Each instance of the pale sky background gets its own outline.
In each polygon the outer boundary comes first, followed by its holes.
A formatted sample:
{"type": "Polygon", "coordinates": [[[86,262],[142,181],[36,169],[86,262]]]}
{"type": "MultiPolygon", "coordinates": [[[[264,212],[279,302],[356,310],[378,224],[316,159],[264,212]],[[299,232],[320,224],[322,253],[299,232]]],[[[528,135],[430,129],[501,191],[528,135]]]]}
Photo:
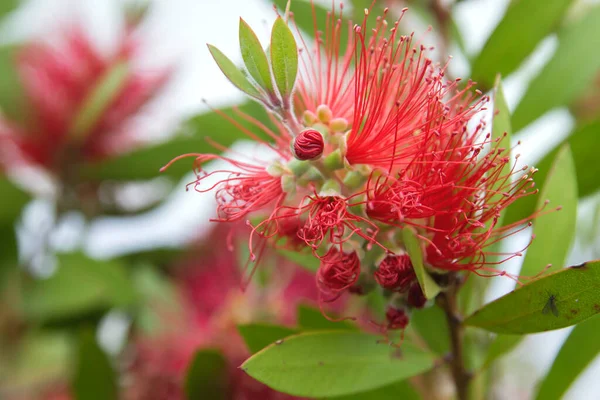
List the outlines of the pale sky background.
{"type": "MultiPolygon", "coordinates": [[[[171,60],[181,66],[166,98],[152,108],[152,124],[144,123],[148,135],[158,138],[172,132],[183,119],[206,109],[201,100],[205,97],[212,106],[235,103],[243,97],[221,74],[206,49],[205,42],[213,43],[234,60],[240,60],[237,39],[238,17],[243,17],[255,30],[263,43],[267,42],[269,28],[275,14],[267,0],[154,0],[155,8],[143,28],[149,46],[143,65],[160,66],[171,60]]],[[[215,210],[213,196],[184,191],[184,184],[191,180],[191,176],[183,180],[164,205],[141,216],[101,219],[88,227],[87,235],[82,236],[83,221],[74,214],[55,240],[57,247],[67,248],[77,244],[79,238],[85,237],[83,245],[90,254],[97,257],[109,257],[153,246],[175,246],[195,237],[208,227],[208,220],[215,210]]],[[[51,30],[72,16],[83,19],[101,48],[109,50],[118,33],[118,0],[32,0],[11,20],[10,29],[17,37],[37,36],[51,30]]],[[[528,388],[532,376],[544,374],[569,330],[565,329],[545,334],[531,335],[510,358],[512,370],[506,370],[508,387],[528,388]]],[[[502,16],[508,0],[467,0],[457,6],[455,16],[469,52],[475,55],[502,16]]],[[[557,110],[548,114],[518,135],[523,143],[519,152],[526,163],[537,160],[546,148],[561,141],[573,126],[573,120],[565,110],[557,110]]],[[[525,89],[528,81],[541,67],[555,49],[556,39],[550,38],[541,44],[536,52],[519,71],[506,79],[504,85],[509,104],[513,109],[525,89]]],[[[567,394],[566,399],[597,399],[600,385],[595,377],[600,376],[600,363],[596,362],[580,378],[567,394]]],[[[40,225],[39,217],[50,206],[43,202],[35,202],[24,224],[40,225]]],[[[511,289],[511,283],[506,280],[496,280],[490,298],[494,298],[511,289]]],[[[467,67],[458,55],[452,62],[455,74],[465,73],[467,67]]],[[[589,254],[577,252],[570,261],[579,262],[589,258],[589,254]]],[[[527,392],[519,391],[512,395],[505,392],[503,398],[523,398],[527,392]]],[[[509,267],[518,270],[518,264],[509,267]]]]}

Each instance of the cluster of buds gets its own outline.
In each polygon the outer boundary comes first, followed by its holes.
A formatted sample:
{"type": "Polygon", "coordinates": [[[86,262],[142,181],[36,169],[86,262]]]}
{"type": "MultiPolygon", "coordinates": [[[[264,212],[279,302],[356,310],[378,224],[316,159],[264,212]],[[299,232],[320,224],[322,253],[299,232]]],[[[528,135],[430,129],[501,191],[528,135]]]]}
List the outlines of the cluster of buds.
{"type": "MultiPolygon", "coordinates": [[[[426,270],[440,274],[465,270],[481,275],[499,275],[496,264],[520,255],[520,251],[501,255],[487,250],[493,244],[529,224],[533,216],[507,226],[499,226],[500,213],[517,199],[536,193],[531,176],[536,170],[526,167],[518,168],[510,157],[511,148],[502,147],[504,136],[488,134],[481,115],[490,99],[473,88],[474,83],[445,79],[446,65],[435,64],[427,55],[431,49],[414,43],[413,35],[401,35],[399,26],[403,14],[392,25],[386,21],[388,10],[374,21],[373,29],[367,29],[368,9],[361,24],[348,23],[348,34],[343,34],[342,9],[328,13],[325,33],[318,31],[312,48],[301,38],[299,52],[292,32],[280,17],[275,23],[270,47],[270,62],[243,21],[239,31],[243,56],[250,48],[259,49],[251,61],[244,57],[248,74],[227,67],[236,67],[221,53],[210,47],[217,63],[232,82],[265,106],[270,113],[268,125],[240,112],[241,118],[252,123],[272,141],[262,141],[279,155],[275,162],[238,161],[216,155],[187,154],[177,158],[194,156],[197,178],[191,185],[200,192],[217,189],[218,221],[247,220],[252,230],[249,246],[252,261],[258,261],[265,246],[310,252],[321,261],[316,278],[322,302],[334,301],[345,293],[364,293],[377,287],[389,301],[386,329],[403,329],[408,322],[408,310],[423,307],[426,302],[401,233],[408,229],[417,238],[426,270]],[[206,173],[203,162],[216,159],[228,161],[234,168],[206,173]],[[218,173],[223,176],[218,184],[207,187],[205,179],[218,173]],[[294,91],[289,83],[289,76],[295,79],[294,91]],[[249,214],[262,216],[250,222],[249,214]],[[263,58],[266,66],[257,66],[263,58]]],[[[253,139],[260,138],[247,130],[253,139]]]]}

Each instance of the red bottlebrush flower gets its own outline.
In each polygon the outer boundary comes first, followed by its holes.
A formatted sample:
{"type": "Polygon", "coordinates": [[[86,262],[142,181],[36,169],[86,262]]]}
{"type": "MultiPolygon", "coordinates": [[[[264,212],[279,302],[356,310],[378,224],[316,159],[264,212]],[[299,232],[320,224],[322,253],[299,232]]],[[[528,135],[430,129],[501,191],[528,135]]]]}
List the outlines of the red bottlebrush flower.
{"type": "Polygon", "coordinates": [[[427,300],[418,282],[413,282],[410,287],[408,293],[407,302],[409,306],[420,309],[424,307],[427,301],[427,300]]]}
{"type": "Polygon", "coordinates": [[[170,73],[166,71],[150,74],[137,71],[130,65],[134,59],[136,46],[131,35],[131,30],[123,37],[118,49],[109,57],[104,57],[93,45],[80,27],[71,27],[60,33],[62,41],[58,47],[39,42],[25,46],[18,54],[16,66],[23,85],[26,97],[31,106],[26,124],[6,119],[0,120],[0,130],[11,137],[20,149],[26,162],[31,162],[55,171],[66,157],[72,162],[106,157],[130,148],[133,141],[128,120],[141,109],[164,85],[170,73]],[[91,111],[83,109],[98,95],[99,86],[105,85],[108,79],[115,81],[117,74],[122,80],[116,90],[103,106],[98,115],[83,115],[91,111]]]}
{"type": "Polygon", "coordinates": [[[308,129],[303,131],[297,136],[294,139],[292,149],[295,157],[300,160],[314,160],[318,158],[322,155],[324,147],[324,141],[321,133],[313,129],[308,129]]]}
{"type": "Polygon", "coordinates": [[[408,289],[411,282],[416,278],[410,258],[407,254],[402,255],[389,255],[379,264],[378,268],[374,274],[375,279],[380,286],[386,289],[393,290],[404,291],[408,289]]]}
{"type": "Polygon", "coordinates": [[[348,21],[347,33],[343,33],[342,19],[343,6],[341,3],[338,16],[334,11],[327,13],[326,28],[325,34],[317,29],[317,22],[314,12],[313,17],[315,28],[315,39],[313,49],[301,37],[300,77],[296,85],[295,105],[298,110],[310,116],[315,120],[310,122],[322,122],[327,124],[336,119],[351,120],[354,104],[353,65],[355,54],[352,23],[348,21]],[[348,44],[345,51],[341,52],[343,40],[347,40],[348,44]],[[328,118],[318,118],[318,116],[326,114],[328,118]],[[325,105],[327,111],[323,113],[325,105]]]}
{"type": "Polygon", "coordinates": [[[333,301],[339,297],[344,291],[348,289],[357,282],[360,274],[360,261],[357,254],[353,251],[349,253],[345,252],[341,252],[335,248],[331,248],[329,252],[321,259],[321,264],[317,273],[317,285],[321,292],[327,297],[325,301],[333,301]]]}
{"type": "Polygon", "coordinates": [[[409,318],[407,312],[402,308],[398,308],[390,306],[386,311],[387,329],[392,330],[405,329],[409,322],[409,318]]]}
{"type": "Polygon", "coordinates": [[[250,355],[237,329],[238,325],[261,319],[273,323],[293,326],[296,322],[296,310],[300,303],[316,303],[318,294],[314,284],[314,276],[304,270],[297,268],[284,260],[278,260],[277,267],[269,275],[270,285],[260,288],[251,286],[243,293],[239,285],[241,274],[236,261],[235,253],[228,251],[230,227],[220,226],[199,246],[198,253],[193,252],[175,268],[174,288],[177,295],[175,304],[168,308],[170,303],[162,301],[150,304],[160,320],[156,327],[159,331],[147,336],[139,331],[134,343],[136,357],[127,372],[125,392],[123,398],[129,400],[182,398],[186,371],[197,349],[219,349],[223,354],[227,363],[224,386],[227,400],[293,400],[297,397],[277,392],[252,378],[237,367],[250,355]]]}

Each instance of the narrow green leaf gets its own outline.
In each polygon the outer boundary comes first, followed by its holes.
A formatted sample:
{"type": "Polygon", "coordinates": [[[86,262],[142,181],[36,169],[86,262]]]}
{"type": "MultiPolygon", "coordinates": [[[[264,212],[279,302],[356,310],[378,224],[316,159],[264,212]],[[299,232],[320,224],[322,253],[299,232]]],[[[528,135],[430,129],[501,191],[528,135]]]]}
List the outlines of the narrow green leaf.
{"type": "Polygon", "coordinates": [[[326,399],[337,400],[421,400],[421,398],[417,391],[416,391],[407,380],[400,382],[385,386],[371,391],[355,394],[344,396],[338,396],[326,399]]]}
{"type": "Polygon", "coordinates": [[[210,399],[219,400],[225,400],[229,398],[228,393],[227,363],[220,351],[208,349],[209,350],[200,350],[196,352],[187,370],[185,381],[185,393],[188,400],[210,399]]]}
{"type": "Polygon", "coordinates": [[[489,347],[487,352],[487,356],[484,364],[486,367],[490,365],[495,361],[510,352],[520,344],[524,337],[525,336],[519,335],[512,335],[498,334],[489,347]]]}
{"type": "Polygon", "coordinates": [[[0,207],[0,226],[5,225],[13,225],[21,213],[23,208],[31,197],[12,182],[12,181],[5,177],[0,177],[0,192],[2,195],[2,207],[0,207]]]}
{"type": "Polygon", "coordinates": [[[300,304],[297,311],[298,326],[305,330],[355,330],[356,328],[346,321],[332,321],[325,318],[319,309],[300,304]]]}
{"type": "MultiPolygon", "coordinates": [[[[553,108],[569,104],[586,91],[600,71],[600,52],[591,50],[600,47],[600,6],[595,6],[584,14],[580,20],[574,21],[562,29],[558,34],[559,45],[553,56],[540,73],[530,84],[525,94],[515,110],[512,119],[514,130],[518,131],[553,108]]],[[[517,30],[519,37],[524,38],[523,31],[517,30]]],[[[542,7],[546,7],[545,2],[538,2],[542,7]]]]}
{"type": "Polygon", "coordinates": [[[492,332],[501,333],[521,334],[547,331],[562,328],[576,324],[600,312],[600,261],[590,261],[590,262],[564,269],[527,284],[488,304],[473,314],[465,320],[465,324],[485,329],[492,332]]]}
{"type": "Polygon", "coordinates": [[[474,62],[472,76],[475,80],[487,87],[491,86],[497,73],[505,76],[514,71],[533,50],[542,39],[554,30],[565,14],[573,0],[549,0],[545,1],[533,0],[521,0],[512,4],[485,44],[483,49],[474,62]]]}
{"type": "Polygon", "coordinates": [[[6,17],[5,16],[5,15],[14,10],[19,5],[20,1],[18,0],[4,0],[0,1],[0,18],[6,17]]]}
{"type": "Polygon", "coordinates": [[[55,274],[46,279],[33,281],[26,288],[24,298],[26,315],[33,320],[40,321],[51,321],[80,316],[88,313],[105,310],[114,307],[127,307],[133,305],[136,300],[136,293],[128,276],[122,264],[116,261],[103,261],[91,259],[81,254],[64,254],[59,256],[57,270],[55,274]]]}
{"type": "MultiPolygon", "coordinates": [[[[509,109],[505,98],[500,76],[499,74],[496,79],[494,94],[494,111],[492,129],[492,136],[493,146],[497,146],[498,149],[505,149],[509,150],[511,147],[511,138],[512,132],[509,109]]],[[[506,176],[510,174],[511,168],[511,162],[506,163],[502,169],[501,176],[506,176]]],[[[497,186],[492,186],[492,190],[499,189],[497,188],[503,184],[501,180],[497,182],[497,186]]],[[[492,203],[500,197],[502,197],[501,193],[492,198],[492,203]]]]}
{"type": "Polygon", "coordinates": [[[320,263],[319,259],[314,256],[311,252],[301,252],[282,249],[278,249],[276,252],[299,266],[304,268],[311,272],[315,272],[318,270],[320,263]]]}
{"type": "Polygon", "coordinates": [[[421,247],[414,231],[409,228],[405,228],[402,232],[404,242],[416,275],[422,290],[426,298],[429,299],[433,298],[440,292],[440,288],[426,271],[423,262],[423,256],[421,247]]]}
{"type": "Polygon", "coordinates": [[[275,22],[272,29],[271,36],[270,52],[271,56],[271,64],[274,78],[280,93],[283,98],[289,97],[294,87],[295,82],[298,69],[298,52],[296,42],[292,32],[284,20],[279,16],[275,22]]]}
{"type": "Polygon", "coordinates": [[[22,82],[16,67],[16,57],[19,47],[15,46],[0,46],[0,111],[10,119],[26,125],[29,121],[28,110],[30,110],[30,104],[23,87],[22,82]]]}
{"type": "MultiPolygon", "coordinates": [[[[579,196],[582,197],[588,196],[596,192],[600,189],[600,179],[596,179],[600,174],[600,163],[596,162],[597,156],[597,141],[600,136],[600,120],[598,120],[578,128],[562,143],[544,157],[536,166],[539,170],[534,176],[536,187],[543,188],[543,184],[559,149],[566,143],[570,145],[577,174],[577,184],[579,196]]],[[[513,223],[527,217],[533,213],[535,209],[538,196],[528,196],[514,203],[508,208],[504,221],[505,224],[513,223]]]]}
{"type": "Polygon", "coordinates": [[[239,325],[238,330],[245,342],[249,350],[253,354],[261,350],[267,346],[291,335],[298,333],[298,331],[284,326],[261,324],[248,324],[246,325],[239,325]]]}
{"type": "Polygon", "coordinates": [[[563,344],[552,365],[549,371],[541,383],[536,399],[541,400],[560,400],[575,380],[596,357],[600,351],[600,340],[598,340],[598,332],[600,332],[600,316],[595,316],[582,323],[575,326],[563,344]]]}
{"type": "Polygon", "coordinates": [[[251,376],[277,390],[297,396],[316,397],[339,396],[367,391],[397,382],[432,368],[434,360],[431,355],[405,342],[401,349],[394,349],[382,342],[380,337],[360,332],[335,332],[313,332],[296,335],[268,347],[253,356],[240,367],[251,376]]]}
{"type": "Polygon", "coordinates": [[[439,355],[444,355],[448,353],[450,348],[449,337],[450,337],[445,314],[442,309],[434,305],[434,306],[418,310],[414,310],[411,316],[411,320],[410,324],[427,344],[432,351],[439,355]]]}
{"type": "Polygon", "coordinates": [[[118,393],[116,375],[108,357],[98,345],[93,332],[85,329],[80,335],[78,345],[78,355],[74,378],[72,383],[74,395],[77,400],[109,400],[118,398],[118,393]]]}
{"type": "Polygon", "coordinates": [[[240,18],[239,31],[239,37],[241,53],[247,70],[252,77],[263,89],[269,93],[273,93],[274,91],[270,69],[266,54],[259,40],[254,32],[246,22],[240,18]]]}
{"type": "Polygon", "coordinates": [[[250,96],[256,98],[260,98],[260,93],[234,63],[222,53],[219,49],[212,45],[207,45],[212,56],[223,73],[230,81],[233,84],[239,89],[250,96]]]}
{"type": "Polygon", "coordinates": [[[85,140],[86,135],[90,134],[99,119],[123,89],[129,77],[130,68],[127,62],[121,62],[116,64],[105,73],[99,80],[96,86],[89,95],[83,102],[74,119],[73,124],[70,129],[69,136],[79,141],[85,140]]]}
{"type": "MultiPolygon", "coordinates": [[[[270,126],[268,117],[262,106],[255,102],[247,102],[238,107],[231,107],[215,112],[202,113],[192,118],[185,123],[178,137],[164,143],[150,146],[128,153],[118,157],[86,165],[82,172],[83,176],[89,179],[124,180],[135,180],[150,179],[160,176],[165,176],[175,179],[179,179],[192,171],[194,158],[183,160],[172,165],[161,174],[159,169],[177,156],[188,153],[215,153],[215,148],[206,140],[207,136],[226,148],[236,141],[249,137],[240,128],[228,121],[223,114],[234,118],[236,109],[270,126]]],[[[241,126],[261,138],[268,140],[268,136],[256,126],[240,121],[241,126]]]]}
{"type": "Polygon", "coordinates": [[[535,238],[527,250],[520,275],[525,276],[534,276],[544,269],[547,264],[552,264],[551,271],[562,268],[566,260],[576,229],[577,207],[577,193],[576,172],[572,156],[568,145],[564,145],[559,151],[548,174],[538,198],[538,209],[542,207],[546,199],[550,201],[546,209],[551,210],[561,205],[562,210],[550,212],[535,219],[533,229],[535,238]]]}

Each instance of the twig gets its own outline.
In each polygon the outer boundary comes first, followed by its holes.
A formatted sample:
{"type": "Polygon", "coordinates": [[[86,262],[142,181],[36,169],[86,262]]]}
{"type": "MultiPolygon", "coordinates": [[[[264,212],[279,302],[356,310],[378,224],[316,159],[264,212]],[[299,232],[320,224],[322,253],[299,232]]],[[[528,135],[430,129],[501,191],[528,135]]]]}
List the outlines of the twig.
{"type": "Polygon", "coordinates": [[[450,333],[451,351],[451,355],[448,361],[450,366],[456,390],[458,400],[469,400],[469,385],[472,375],[466,370],[464,361],[463,350],[464,328],[462,324],[462,318],[457,309],[457,297],[458,281],[454,279],[447,291],[440,293],[437,298],[439,305],[445,312],[450,333]]]}

